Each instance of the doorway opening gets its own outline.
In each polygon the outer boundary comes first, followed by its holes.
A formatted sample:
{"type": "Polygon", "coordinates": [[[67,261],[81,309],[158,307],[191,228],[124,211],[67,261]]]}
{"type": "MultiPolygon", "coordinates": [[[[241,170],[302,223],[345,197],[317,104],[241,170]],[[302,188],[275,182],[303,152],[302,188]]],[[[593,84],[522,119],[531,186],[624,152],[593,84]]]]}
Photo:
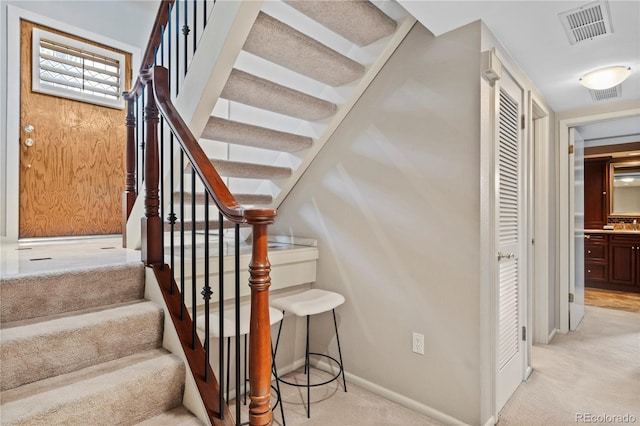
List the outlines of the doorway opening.
{"type": "Polygon", "coordinates": [[[570,145],[570,129],[589,124],[597,123],[615,119],[640,116],[640,108],[634,105],[627,107],[622,106],[618,109],[606,108],[599,108],[590,114],[562,117],[558,118],[559,180],[558,192],[559,218],[559,254],[558,258],[559,278],[559,331],[564,334],[570,331],[570,289],[575,286],[576,270],[571,258],[574,254],[572,246],[574,235],[571,228],[572,219],[570,214],[569,195],[573,188],[570,184],[571,180],[570,169],[573,159],[569,149],[570,145]]]}

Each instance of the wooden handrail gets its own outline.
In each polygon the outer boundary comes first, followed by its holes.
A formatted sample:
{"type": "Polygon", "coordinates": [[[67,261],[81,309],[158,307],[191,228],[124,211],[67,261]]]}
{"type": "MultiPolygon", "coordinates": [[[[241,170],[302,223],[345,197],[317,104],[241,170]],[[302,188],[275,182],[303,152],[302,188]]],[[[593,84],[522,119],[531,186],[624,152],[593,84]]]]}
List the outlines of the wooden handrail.
{"type": "Polygon", "coordinates": [[[141,72],[153,66],[154,66],[154,59],[157,47],[160,45],[162,38],[162,32],[168,21],[169,17],[169,6],[173,6],[176,0],[162,0],[160,4],[148,43],[144,54],[142,58],[140,69],[141,72]]]}
{"type": "Polygon", "coordinates": [[[158,187],[157,128],[152,130],[151,125],[157,125],[159,111],[190,163],[194,173],[199,177],[207,192],[223,216],[233,222],[250,224],[253,228],[252,257],[249,265],[251,297],[249,352],[249,376],[250,388],[249,425],[272,425],[271,392],[272,356],[269,311],[270,264],[268,258],[268,240],[267,227],[274,222],[276,211],[272,209],[245,209],[238,204],[209,159],[177,111],[170,98],[168,69],[157,66],[145,73],[145,81],[149,91],[145,113],[145,122],[147,126],[147,156],[145,178],[146,195],[145,200],[145,218],[143,218],[143,253],[147,253],[146,264],[158,265],[162,260],[162,251],[156,253],[156,247],[161,247],[161,220],[157,212],[158,206],[157,201],[158,187]],[[145,241],[146,237],[154,237],[145,241]]]}
{"type": "Polygon", "coordinates": [[[161,0],[148,43],[140,65],[139,74],[136,80],[130,90],[123,93],[123,97],[127,104],[128,113],[126,118],[127,136],[125,151],[125,188],[122,198],[122,235],[123,247],[127,246],[126,224],[129,218],[137,197],[136,178],[136,150],[135,137],[136,117],[134,111],[134,102],[142,93],[144,89],[143,76],[145,70],[154,65],[154,59],[156,51],[162,40],[163,28],[168,24],[170,7],[173,7],[175,0],[161,0]]]}
{"type": "MultiPolygon", "coordinates": [[[[171,101],[170,78],[168,69],[154,65],[156,54],[163,40],[163,33],[176,0],[161,0],[146,50],[142,58],[139,76],[130,90],[123,94],[129,108],[126,121],[127,130],[126,185],[123,201],[123,244],[127,221],[137,194],[136,175],[136,132],[137,120],[133,111],[138,99],[147,90],[143,132],[146,139],[140,143],[145,147],[144,154],[145,216],[141,219],[142,259],[145,264],[153,268],[168,306],[171,300],[171,315],[193,374],[211,422],[215,425],[230,424],[229,410],[222,400],[216,405],[210,396],[217,394],[221,399],[218,381],[205,379],[212,373],[209,364],[203,370],[201,365],[208,357],[195,333],[195,323],[186,311],[184,302],[174,297],[175,286],[170,266],[164,264],[162,202],[159,191],[160,167],[158,132],[159,112],[164,118],[164,122],[171,130],[176,140],[222,216],[235,224],[250,224],[253,228],[252,256],[249,268],[250,276],[251,304],[249,352],[249,370],[250,394],[249,425],[272,425],[272,413],[270,404],[272,367],[271,334],[269,311],[270,264],[268,258],[267,226],[273,223],[276,213],[274,209],[245,209],[239,205],[171,101]],[[189,338],[186,324],[194,327],[189,338]]],[[[187,27],[184,31],[186,45],[187,27]]],[[[239,230],[236,225],[236,239],[239,230]]]]}
{"type": "Polygon", "coordinates": [[[168,69],[157,65],[153,70],[153,88],[158,107],[182,148],[191,164],[218,208],[227,219],[235,223],[272,223],[276,213],[274,209],[258,209],[246,210],[241,206],[237,202],[192,133],[177,111],[170,98],[168,69]]]}

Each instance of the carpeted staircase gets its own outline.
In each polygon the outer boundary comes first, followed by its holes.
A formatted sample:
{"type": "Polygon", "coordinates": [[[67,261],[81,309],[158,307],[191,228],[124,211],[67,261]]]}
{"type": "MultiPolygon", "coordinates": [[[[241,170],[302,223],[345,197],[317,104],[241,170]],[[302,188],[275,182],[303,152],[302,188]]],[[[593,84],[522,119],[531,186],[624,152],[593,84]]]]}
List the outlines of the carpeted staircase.
{"type": "MultiPolygon", "coordinates": [[[[266,206],[276,209],[311,162],[415,21],[393,0],[368,1],[364,0],[332,2],[308,0],[264,2],[200,138],[201,145],[211,158],[219,174],[226,180],[231,191],[243,206],[266,206]]],[[[188,213],[184,218],[186,229],[192,229],[188,213]]],[[[204,228],[200,219],[197,229],[204,228]]]]}
{"type": "MultiPolygon", "coordinates": [[[[222,99],[234,105],[240,104],[298,120],[298,128],[303,122],[312,123],[327,119],[335,115],[340,105],[319,93],[311,93],[313,85],[323,87],[323,92],[346,85],[364,77],[366,66],[353,59],[348,52],[340,52],[324,43],[321,36],[305,30],[304,25],[298,25],[302,30],[294,28],[297,13],[303,15],[302,19],[311,19],[314,23],[339,36],[345,41],[340,46],[366,46],[391,35],[396,29],[396,22],[370,1],[346,1],[329,3],[322,1],[288,1],[284,2],[269,2],[259,14],[244,44],[242,54],[295,73],[310,81],[309,85],[296,85],[289,82],[260,77],[260,62],[249,65],[241,60],[237,62],[221,94],[222,99]],[[290,19],[287,10],[292,8],[294,14],[290,19]]],[[[239,115],[241,120],[212,116],[202,135],[204,139],[287,154],[304,152],[313,146],[314,138],[293,130],[283,131],[277,129],[277,121],[272,126],[251,124],[251,114],[239,115]]],[[[271,181],[277,187],[278,182],[290,178],[295,167],[291,161],[284,160],[277,164],[263,164],[258,161],[243,161],[242,155],[231,155],[226,159],[217,159],[213,162],[222,177],[271,181]]],[[[261,195],[274,196],[273,190],[261,195]]],[[[259,153],[245,157],[259,158],[259,153]]]]}
{"type": "Polygon", "coordinates": [[[162,348],[163,328],[163,312],[157,305],[144,299],[144,271],[142,265],[126,264],[36,275],[9,276],[0,282],[1,311],[0,350],[0,424],[5,425],[131,425],[136,424],[159,425],[193,425],[203,424],[182,405],[185,382],[185,367],[181,360],[162,348]]]}

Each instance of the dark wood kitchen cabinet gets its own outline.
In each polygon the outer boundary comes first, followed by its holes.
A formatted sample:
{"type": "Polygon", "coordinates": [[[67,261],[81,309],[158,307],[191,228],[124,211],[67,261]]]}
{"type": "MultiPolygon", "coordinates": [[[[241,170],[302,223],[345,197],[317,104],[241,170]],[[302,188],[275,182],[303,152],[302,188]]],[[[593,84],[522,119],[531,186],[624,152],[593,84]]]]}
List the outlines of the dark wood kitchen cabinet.
{"type": "Polygon", "coordinates": [[[585,286],[619,291],[634,292],[640,293],[640,234],[594,233],[587,233],[585,241],[585,286]]]}
{"type": "Polygon", "coordinates": [[[607,224],[609,201],[608,193],[609,187],[609,158],[593,158],[584,160],[584,174],[585,178],[584,187],[584,201],[585,229],[600,229],[607,224]]]}
{"type": "Polygon", "coordinates": [[[632,235],[611,235],[609,252],[610,258],[610,266],[609,281],[612,286],[618,286],[623,287],[628,291],[633,291],[640,292],[640,236],[632,235]]]}
{"type": "Polygon", "coordinates": [[[585,245],[585,285],[593,287],[602,287],[607,285],[609,278],[608,258],[609,253],[608,234],[593,233],[591,234],[586,234],[585,245]]]}

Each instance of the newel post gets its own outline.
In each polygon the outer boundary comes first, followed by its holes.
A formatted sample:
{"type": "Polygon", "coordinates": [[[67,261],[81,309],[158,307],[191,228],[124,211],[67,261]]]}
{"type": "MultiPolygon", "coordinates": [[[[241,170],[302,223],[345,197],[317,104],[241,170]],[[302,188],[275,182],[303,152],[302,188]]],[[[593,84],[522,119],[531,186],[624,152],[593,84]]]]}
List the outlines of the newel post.
{"type": "Polygon", "coordinates": [[[123,247],[126,247],[127,242],[126,235],[127,222],[136,199],[136,175],[135,171],[136,163],[136,151],[135,130],[136,122],[134,95],[125,91],[123,98],[127,101],[127,114],[125,123],[127,132],[127,136],[125,150],[125,187],[122,198],[122,229],[123,247]]]}
{"type": "Polygon", "coordinates": [[[159,213],[159,152],[157,134],[159,118],[153,91],[153,74],[151,70],[147,70],[141,76],[146,85],[147,95],[147,103],[144,109],[144,118],[146,129],[145,169],[144,173],[145,179],[145,215],[141,220],[142,229],[141,233],[142,245],[141,243],[142,260],[146,265],[159,264],[163,263],[161,235],[162,231],[162,223],[159,213]]]}
{"type": "Polygon", "coordinates": [[[249,368],[250,396],[249,421],[250,425],[272,425],[271,392],[271,373],[272,369],[271,334],[269,314],[269,288],[271,283],[270,274],[271,269],[267,254],[268,239],[267,234],[267,225],[273,222],[273,217],[264,217],[253,221],[249,218],[249,223],[253,224],[253,237],[252,258],[249,267],[250,276],[249,283],[251,290],[251,310],[249,342],[249,368]]]}

